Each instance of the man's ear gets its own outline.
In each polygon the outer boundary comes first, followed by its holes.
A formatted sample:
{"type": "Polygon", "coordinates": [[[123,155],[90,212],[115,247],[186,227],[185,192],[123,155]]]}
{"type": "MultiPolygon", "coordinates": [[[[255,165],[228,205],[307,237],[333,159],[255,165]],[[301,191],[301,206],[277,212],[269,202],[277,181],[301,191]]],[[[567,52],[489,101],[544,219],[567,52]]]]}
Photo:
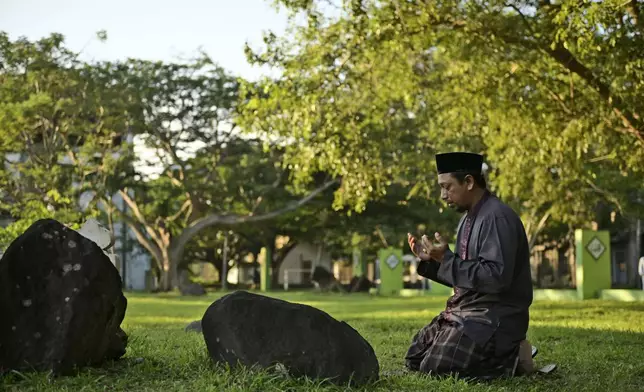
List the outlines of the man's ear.
{"type": "Polygon", "coordinates": [[[474,180],[473,176],[468,174],[465,178],[467,189],[471,191],[474,187],[474,180]]]}

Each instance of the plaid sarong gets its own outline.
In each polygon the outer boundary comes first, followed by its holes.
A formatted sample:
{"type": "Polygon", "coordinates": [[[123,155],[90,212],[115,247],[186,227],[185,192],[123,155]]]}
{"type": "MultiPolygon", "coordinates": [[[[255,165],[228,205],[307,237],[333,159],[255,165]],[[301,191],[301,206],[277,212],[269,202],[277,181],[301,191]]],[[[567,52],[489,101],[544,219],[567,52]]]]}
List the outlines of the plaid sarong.
{"type": "Polygon", "coordinates": [[[488,379],[514,375],[518,362],[518,346],[515,350],[500,357],[496,351],[494,335],[483,346],[465,334],[459,325],[448,320],[441,314],[435,318],[432,322],[420,330],[414,337],[406,355],[406,365],[410,370],[437,375],[454,374],[467,378],[488,379]]]}

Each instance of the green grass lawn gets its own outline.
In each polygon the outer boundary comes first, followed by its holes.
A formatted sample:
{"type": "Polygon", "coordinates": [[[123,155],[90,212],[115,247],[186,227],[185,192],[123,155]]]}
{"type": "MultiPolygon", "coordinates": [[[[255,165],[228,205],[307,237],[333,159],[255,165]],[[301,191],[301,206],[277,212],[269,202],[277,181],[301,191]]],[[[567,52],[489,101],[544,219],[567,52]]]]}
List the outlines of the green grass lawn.
{"type": "MultiPolygon", "coordinates": [[[[621,392],[644,390],[644,303],[628,303],[597,301],[575,302],[536,302],[532,307],[529,340],[540,348],[537,365],[555,362],[560,366],[552,375],[524,377],[487,383],[472,383],[451,379],[436,379],[414,374],[402,374],[405,352],[413,334],[432,319],[444,307],[445,297],[382,298],[359,294],[348,295],[304,293],[273,294],[279,298],[315,306],[352,325],[372,344],[380,362],[381,376],[379,382],[361,389],[371,391],[581,391],[621,392]]],[[[294,391],[350,390],[307,380],[292,380],[275,373],[244,370],[231,371],[211,366],[201,334],[183,332],[186,324],[201,317],[208,306],[221,295],[213,294],[203,298],[183,298],[173,295],[153,295],[129,294],[127,312],[123,327],[130,337],[127,354],[123,359],[98,368],[82,370],[81,375],[50,380],[45,373],[13,373],[0,380],[0,390],[17,391],[294,391]]]]}

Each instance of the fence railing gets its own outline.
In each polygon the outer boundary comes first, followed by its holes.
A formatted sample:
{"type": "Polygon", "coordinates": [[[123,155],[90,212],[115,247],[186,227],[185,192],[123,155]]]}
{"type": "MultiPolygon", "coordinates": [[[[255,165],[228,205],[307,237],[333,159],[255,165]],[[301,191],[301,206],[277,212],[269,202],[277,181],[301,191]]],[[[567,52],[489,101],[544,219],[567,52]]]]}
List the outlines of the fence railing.
{"type": "Polygon", "coordinates": [[[576,284],[574,251],[568,247],[547,247],[542,245],[538,245],[533,247],[530,260],[532,277],[534,286],[538,288],[574,288],[576,284]]]}
{"type": "Polygon", "coordinates": [[[288,290],[290,282],[292,282],[293,281],[289,278],[294,274],[300,274],[301,277],[303,273],[306,273],[309,279],[309,281],[307,282],[301,282],[304,283],[310,283],[310,278],[312,274],[312,269],[284,269],[283,272],[283,288],[286,292],[288,290]]]}

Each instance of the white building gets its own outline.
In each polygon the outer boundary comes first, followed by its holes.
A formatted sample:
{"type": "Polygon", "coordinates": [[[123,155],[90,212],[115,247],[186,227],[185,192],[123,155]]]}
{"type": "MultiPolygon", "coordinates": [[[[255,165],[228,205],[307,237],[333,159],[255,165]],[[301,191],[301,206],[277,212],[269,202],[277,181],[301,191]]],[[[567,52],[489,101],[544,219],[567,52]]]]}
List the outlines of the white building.
{"type": "Polygon", "coordinates": [[[310,283],[312,273],[316,266],[321,266],[333,273],[332,260],[330,254],[325,250],[323,245],[316,245],[308,243],[300,243],[289,252],[280,265],[278,273],[278,281],[279,285],[284,285],[286,277],[288,276],[288,284],[297,285],[310,283]]]}

